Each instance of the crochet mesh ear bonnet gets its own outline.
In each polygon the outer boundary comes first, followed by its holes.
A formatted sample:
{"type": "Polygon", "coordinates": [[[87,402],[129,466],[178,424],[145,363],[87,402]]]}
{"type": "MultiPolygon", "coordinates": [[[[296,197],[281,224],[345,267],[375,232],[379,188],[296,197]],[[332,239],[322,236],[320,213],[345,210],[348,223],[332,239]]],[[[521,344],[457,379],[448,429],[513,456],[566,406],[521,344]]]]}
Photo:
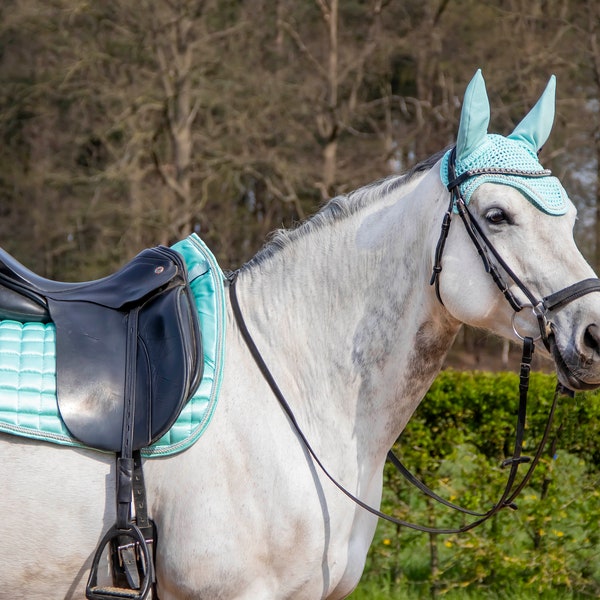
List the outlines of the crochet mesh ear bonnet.
{"type": "MultiPolygon", "coordinates": [[[[544,170],[537,157],[537,152],[548,138],[554,118],[555,86],[555,76],[551,77],[545,90],[535,106],[508,137],[487,133],[490,116],[489,102],[481,70],[478,70],[466,90],[462,110],[456,149],[456,177],[470,170],[492,168],[531,172],[543,172],[544,170]]],[[[475,189],[485,182],[508,185],[517,189],[540,210],[550,215],[563,215],[567,209],[567,194],[557,178],[550,175],[539,177],[520,176],[516,173],[508,175],[502,174],[483,174],[468,178],[460,186],[460,191],[467,205],[475,189]]],[[[440,172],[442,182],[447,186],[449,182],[448,169],[450,151],[443,156],[440,172]]]]}

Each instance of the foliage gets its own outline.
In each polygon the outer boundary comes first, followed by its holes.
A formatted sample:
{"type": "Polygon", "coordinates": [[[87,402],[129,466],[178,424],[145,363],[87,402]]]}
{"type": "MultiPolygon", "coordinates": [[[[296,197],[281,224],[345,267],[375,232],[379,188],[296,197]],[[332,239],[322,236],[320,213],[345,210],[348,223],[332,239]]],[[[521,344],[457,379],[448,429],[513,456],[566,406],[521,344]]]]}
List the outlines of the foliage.
{"type": "MultiPolygon", "coordinates": [[[[504,598],[509,581],[511,597],[583,597],[600,595],[600,413],[600,393],[580,393],[574,401],[562,396],[555,417],[553,431],[534,476],[517,500],[518,511],[504,510],[482,526],[461,535],[426,535],[380,521],[363,580],[352,598],[397,598],[435,596],[470,598],[504,598]]],[[[518,400],[518,375],[445,371],[441,373],[394,448],[405,463],[440,495],[469,509],[485,511],[499,499],[504,487],[506,474],[498,464],[511,453],[518,400]]],[[[386,465],[383,509],[403,519],[431,526],[458,527],[470,520],[428,500],[386,465]]],[[[533,453],[544,427],[555,386],[554,376],[534,373],[531,378],[525,449],[533,453]]]]}
{"type": "Polygon", "coordinates": [[[323,200],[410,166],[453,142],[465,85],[477,67],[483,67],[494,107],[492,129],[507,133],[535,101],[551,71],[559,80],[557,125],[541,160],[560,175],[580,210],[580,236],[592,261],[600,265],[596,212],[598,197],[600,58],[597,42],[600,7],[595,0],[559,0],[549,12],[545,0],[524,1],[426,0],[311,0],[299,3],[288,0],[159,0],[84,2],[77,0],[4,0],[0,14],[0,244],[35,270],[49,277],[86,279],[111,271],[144,246],[176,241],[193,230],[199,231],[227,269],[249,259],[274,227],[290,226],[314,212],[323,200]]]}

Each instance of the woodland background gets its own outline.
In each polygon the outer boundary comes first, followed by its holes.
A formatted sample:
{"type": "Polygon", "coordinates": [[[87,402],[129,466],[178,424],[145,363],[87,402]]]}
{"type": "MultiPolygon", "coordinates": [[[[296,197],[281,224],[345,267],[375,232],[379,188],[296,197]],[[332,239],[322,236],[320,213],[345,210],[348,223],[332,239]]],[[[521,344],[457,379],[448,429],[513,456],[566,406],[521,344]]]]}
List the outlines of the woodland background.
{"type": "MultiPolygon", "coordinates": [[[[224,269],[235,269],[253,256],[273,228],[290,227],[315,212],[325,200],[410,166],[454,142],[464,89],[477,68],[483,68],[492,105],[491,131],[507,134],[537,100],[551,72],[558,76],[557,119],[541,161],[559,176],[580,211],[576,236],[585,255],[597,269],[600,265],[600,2],[593,0],[4,0],[0,5],[0,244],[33,270],[53,279],[88,280],[111,273],[144,247],[175,242],[195,230],[212,249],[224,269]]],[[[458,367],[510,368],[518,352],[466,328],[459,337],[448,363],[458,367]]]]}
{"type": "Polygon", "coordinates": [[[551,72],[558,76],[557,120],[541,161],[560,177],[581,212],[577,234],[585,254],[597,268],[600,264],[600,191],[598,187],[600,136],[600,2],[586,0],[3,0],[0,7],[0,244],[31,268],[50,278],[89,279],[109,273],[145,246],[173,243],[195,230],[210,245],[224,268],[235,268],[253,256],[273,228],[292,226],[315,211],[324,200],[410,166],[454,141],[464,88],[478,66],[484,71],[492,106],[492,131],[507,134],[538,98],[551,72]]]}

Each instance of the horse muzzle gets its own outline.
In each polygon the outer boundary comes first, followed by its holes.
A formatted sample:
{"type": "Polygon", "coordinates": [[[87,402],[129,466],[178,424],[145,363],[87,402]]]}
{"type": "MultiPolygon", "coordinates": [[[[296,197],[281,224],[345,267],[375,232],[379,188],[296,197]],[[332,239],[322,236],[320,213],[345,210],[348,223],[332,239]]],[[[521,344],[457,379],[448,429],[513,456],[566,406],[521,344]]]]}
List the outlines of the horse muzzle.
{"type": "MultiPolygon", "coordinates": [[[[582,325],[570,327],[565,323],[559,326],[560,321],[566,316],[560,309],[589,292],[585,289],[582,295],[569,295],[565,299],[562,291],[545,298],[535,306],[522,306],[531,310],[531,316],[522,323],[523,311],[513,313],[512,325],[514,333],[523,341],[526,336],[536,341],[541,340],[549,354],[553,358],[560,383],[573,391],[593,390],[600,387],[600,326],[594,322],[586,323],[584,319],[582,325]],[[561,302],[550,301],[563,296],[561,302]],[[537,336],[531,332],[537,329],[537,336]],[[537,327],[533,324],[537,320],[537,327]]],[[[576,284],[573,288],[578,288],[582,284],[576,284]]],[[[597,288],[589,291],[600,291],[597,288]]]]}
{"type": "Polygon", "coordinates": [[[545,341],[549,351],[554,360],[559,381],[566,387],[574,391],[592,390],[600,387],[600,328],[595,324],[590,324],[585,327],[583,332],[578,332],[563,343],[561,343],[561,337],[555,325],[551,324],[551,332],[545,341]]]}

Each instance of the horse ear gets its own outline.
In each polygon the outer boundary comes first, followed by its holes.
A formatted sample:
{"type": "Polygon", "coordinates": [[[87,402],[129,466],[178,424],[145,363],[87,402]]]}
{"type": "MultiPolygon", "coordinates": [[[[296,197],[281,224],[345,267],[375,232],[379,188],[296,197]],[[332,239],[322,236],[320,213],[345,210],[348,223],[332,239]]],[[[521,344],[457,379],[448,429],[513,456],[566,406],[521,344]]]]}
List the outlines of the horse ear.
{"type": "Polygon", "coordinates": [[[484,79],[479,68],[467,87],[464,98],[457,140],[457,160],[468,155],[485,139],[490,119],[490,108],[484,79]]]}
{"type": "Polygon", "coordinates": [[[508,137],[525,143],[535,152],[536,152],[544,145],[548,138],[551,131],[554,119],[555,109],[555,101],[556,79],[554,75],[552,75],[543,93],[536,104],[508,137]]]}

